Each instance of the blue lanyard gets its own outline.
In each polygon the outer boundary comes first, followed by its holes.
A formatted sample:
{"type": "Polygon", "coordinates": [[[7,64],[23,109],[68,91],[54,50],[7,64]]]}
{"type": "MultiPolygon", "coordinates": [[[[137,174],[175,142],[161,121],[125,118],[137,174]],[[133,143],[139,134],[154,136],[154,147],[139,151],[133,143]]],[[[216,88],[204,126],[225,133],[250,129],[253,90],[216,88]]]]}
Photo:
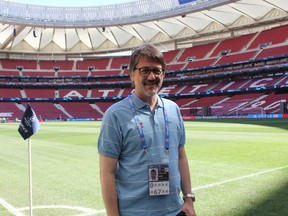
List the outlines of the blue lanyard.
{"type": "MultiPolygon", "coordinates": [[[[143,147],[143,149],[148,155],[148,149],[147,151],[148,145],[145,139],[143,130],[142,125],[143,127],[142,123],[140,123],[138,115],[136,112],[136,109],[132,101],[131,95],[128,96],[131,111],[133,115],[136,126],[140,139],[140,141],[143,147]]],[[[170,153],[169,152],[169,130],[168,117],[164,104],[163,100],[162,99],[163,107],[163,112],[165,124],[165,146],[166,154],[170,153]]]]}

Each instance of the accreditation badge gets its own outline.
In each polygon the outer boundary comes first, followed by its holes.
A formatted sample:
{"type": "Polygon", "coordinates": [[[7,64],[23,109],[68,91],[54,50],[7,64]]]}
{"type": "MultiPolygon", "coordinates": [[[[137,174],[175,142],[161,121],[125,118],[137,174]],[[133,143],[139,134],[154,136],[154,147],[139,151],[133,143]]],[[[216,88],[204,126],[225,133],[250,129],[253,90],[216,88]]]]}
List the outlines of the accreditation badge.
{"type": "Polygon", "coordinates": [[[169,186],[169,168],[168,164],[151,164],[153,165],[148,165],[149,185],[149,195],[152,196],[167,195],[170,193],[169,186]]]}

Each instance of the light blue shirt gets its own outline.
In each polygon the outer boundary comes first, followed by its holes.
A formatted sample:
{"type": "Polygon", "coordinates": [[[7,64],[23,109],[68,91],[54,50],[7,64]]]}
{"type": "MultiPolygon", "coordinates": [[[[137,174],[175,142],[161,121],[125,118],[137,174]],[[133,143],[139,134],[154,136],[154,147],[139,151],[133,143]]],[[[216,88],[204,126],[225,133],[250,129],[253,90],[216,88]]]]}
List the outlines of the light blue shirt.
{"type": "Polygon", "coordinates": [[[151,112],[149,105],[140,100],[135,94],[131,94],[131,98],[144,133],[145,140],[148,145],[148,154],[146,154],[140,141],[140,138],[128,98],[116,103],[109,108],[104,115],[98,142],[98,150],[100,154],[118,159],[118,164],[116,174],[116,181],[120,215],[123,216],[144,216],[151,215],[174,216],[181,211],[182,202],[180,195],[181,188],[180,185],[180,175],[178,165],[178,148],[185,144],[185,131],[183,122],[179,108],[173,101],[158,97],[158,104],[154,112],[151,112]],[[170,194],[153,197],[149,196],[148,184],[149,180],[148,175],[148,165],[162,163],[167,161],[169,168],[170,194]],[[169,129],[169,145],[170,149],[167,157],[165,148],[165,123],[163,111],[163,104],[167,112],[169,129]]]}

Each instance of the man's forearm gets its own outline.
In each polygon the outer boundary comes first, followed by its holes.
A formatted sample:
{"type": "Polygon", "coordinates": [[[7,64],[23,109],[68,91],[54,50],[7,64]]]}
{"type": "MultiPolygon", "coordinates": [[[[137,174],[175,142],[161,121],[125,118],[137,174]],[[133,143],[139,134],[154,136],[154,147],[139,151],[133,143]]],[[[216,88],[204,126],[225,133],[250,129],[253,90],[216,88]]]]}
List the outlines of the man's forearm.
{"type": "Polygon", "coordinates": [[[184,149],[180,149],[179,151],[181,151],[179,157],[179,167],[181,178],[181,188],[183,195],[185,195],[192,192],[191,185],[190,174],[188,161],[185,153],[184,149]]]}
{"type": "Polygon", "coordinates": [[[179,167],[181,178],[181,189],[184,196],[186,196],[186,198],[182,207],[182,211],[186,214],[184,215],[192,216],[196,216],[196,213],[194,209],[192,197],[188,196],[190,198],[187,198],[187,194],[191,194],[192,192],[190,176],[189,166],[184,147],[179,149],[179,167]]]}
{"type": "Polygon", "coordinates": [[[103,174],[101,178],[102,192],[103,200],[104,202],[107,214],[107,216],[119,216],[118,201],[116,189],[115,180],[114,176],[107,174],[106,173],[103,177],[103,174]]]}
{"type": "Polygon", "coordinates": [[[100,169],[100,178],[101,184],[102,196],[105,206],[107,214],[107,216],[119,216],[118,202],[118,198],[116,189],[115,172],[117,164],[117,160],[113,158],[105,157],[107,156],[100,155],[100,161],[99,159],[100,169]]]}

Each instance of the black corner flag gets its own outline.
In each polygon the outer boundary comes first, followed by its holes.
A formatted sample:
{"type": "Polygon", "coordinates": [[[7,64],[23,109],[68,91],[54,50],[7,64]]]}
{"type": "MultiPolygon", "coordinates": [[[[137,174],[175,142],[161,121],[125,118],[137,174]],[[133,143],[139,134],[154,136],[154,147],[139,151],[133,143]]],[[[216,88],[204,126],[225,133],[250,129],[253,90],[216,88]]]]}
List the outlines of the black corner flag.
{"type": "Polygon", "coordinates": [[[21,122],[19,126],[18,131],[23,138],[25,140],[37,132],[40,128],[39,120],[38,119],[35,112],[34,111],[30,105],[28,104],[23,116],[21,122]]]}
{"type": "Polygon", "coordinates": [[[30,105],[31,104],[28,104],[23,116],[21,120],[21,122],[19,126],[18,131],[23,138],[24,140],[28,139],[28,150],[29,170],[29,192],[30,212],[30,216],[33,216],[32,194],[32,166],[31,147],[31,141],[30,137],[34,134],[40,129],[40,125],[37,117],[36,114],[30,105]]]}

